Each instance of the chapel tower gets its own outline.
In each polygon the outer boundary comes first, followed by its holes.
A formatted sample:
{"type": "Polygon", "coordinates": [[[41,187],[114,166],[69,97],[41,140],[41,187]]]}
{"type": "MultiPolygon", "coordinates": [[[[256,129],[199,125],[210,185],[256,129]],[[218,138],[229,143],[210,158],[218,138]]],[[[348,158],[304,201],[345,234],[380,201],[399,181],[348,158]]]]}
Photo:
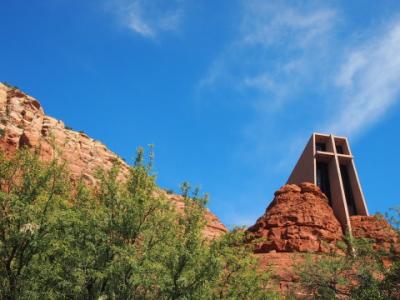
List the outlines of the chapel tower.
{"type": "Polygon", "coordinates": [[[313,133],[289,178],[287,183],[292,184],[298,184],[304,182],[311,182],[319,186],[328,198],[335,215],[341,224],[343,228],[351,231],[351,226],[349,217],[353,215],[368,215],[368,211],[356,169],[354,161],[347,138],[328,134],[313,133]]]}

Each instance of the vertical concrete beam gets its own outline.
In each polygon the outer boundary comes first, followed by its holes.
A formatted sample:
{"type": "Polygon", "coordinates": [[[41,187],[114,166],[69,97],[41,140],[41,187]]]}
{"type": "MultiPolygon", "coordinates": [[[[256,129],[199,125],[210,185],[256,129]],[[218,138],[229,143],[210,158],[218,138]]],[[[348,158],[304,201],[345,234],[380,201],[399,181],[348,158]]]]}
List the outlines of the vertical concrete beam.
{"type": "Polygon", "coordinates": [[[313,160],[312,158],[313,164],[313,182],[316,186],[317,182],[317,169],[316,152],[316,135],[317,134],[313,133],[311,138],[312,140],[312,154],[313,160]]]}
{"type": "Polygon", "coordinates": [[[331,168],[333,175],[331,182],[335,187],[334,188],[335,192],[335,196],[332,196],[332,207],[335,215],[341,224],[343,228],[344,232],[351,232],[351,225],[347,205],[343,184],[340,168],[339,160],[337,154],[336,145],[335,140],[333,135],[330,135],[331,142],[333,143],[334,147],[333,146],[334,156],[333,163],[331,168]]]}
{"type": "MultiPolygon", "coordinates": [[[[350,180],[350,182],[353,193],[355,205],[356,207],[357,215],[364,215],[368,216],[369,215],[364,195],[362,189],[357,171],[355,165],[354,159],[351,159],[351,160],[348,165],[348,169],[350,180]]],[[[347,138],[346,139],[346,143],[350,153],[351,156],[352,154],[347,138]]]]}

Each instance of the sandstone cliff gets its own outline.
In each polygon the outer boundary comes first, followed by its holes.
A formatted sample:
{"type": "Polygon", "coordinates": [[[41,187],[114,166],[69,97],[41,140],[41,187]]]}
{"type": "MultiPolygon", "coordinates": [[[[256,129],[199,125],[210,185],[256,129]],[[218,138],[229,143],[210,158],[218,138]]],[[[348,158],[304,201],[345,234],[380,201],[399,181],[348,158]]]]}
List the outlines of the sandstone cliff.
{"type": "MultiPolygon", "coordinates": [[[[304,262],[304,253],[312,253],[312,257],[317,259],[323,254],[334,252],[344,255],[346,254],[338,247],[338,241],[345,241],[341,226],[328,203],[327,198],[318,187],[310,183],[303,183],[299,185],[287,184],[275,192],[275,197],[262,216],[258,219],[254,225],[247,229],[249,242],[256,242],[255,251],[261,269],[271,269],[277,276],[277,283],[281,291],[287,291],[298,278],[296,271],[297,265],[304,262]]],[[[351,216],[352,235],[357,238],[368,238],[373,243],[373,247],[378,250],[395,250],[398,254],[400,249],[398,236],[385,219],[374,216],[351,216]]]]}
{"type": "Polygon", "coordinates": [[[253,238],[262,238],[263,240],[256,246],[255,253],[265,253],[273,251],[278,252],[323,252],[327,253],[336,250],[336,243],[342,239],[343,235],[341,226],[335,217],[326,197],[315,185],[308,183],[304,183],[299,185],[285,185],[275,193],[275,198],[267,209],[264,215],[257,220],[256,224],[249,228],[248,230],[253,238]]]}
{"type": "Polygon", "coordinates": [[[352,228],[352,233],[354,237],[359,238],[366,238],[370,240],[373,244],[374,250],[382,250],[386,252],[390,251],[394,251],[396,253],[400,253],[400,242],[397,234],[395,231],[388,223],[385,219],[374,216],[351,216],[350,220],[352,228]]]}
{"type": "MultiPolygon", "coordinates": [[[[37,100],[15,88],[10,87],[0,83],[0,149],[10,155],[14,153],[16,149],[25,146],[38,150],[43,160],[49,160],[56,157],[66,161],[72,175],[76,177],[81,176],[91,185],[95,184],[94,173],[99,167],[109,169],[113,165],[114,161],[119,161],[121,166],[121,171],[122,177],[126,176],[128,172],[128,165],[119,157],[100,142],[91,138],[84,133],[75,131],[67,128],[62,121],[46,115],[41,105],[37,100]]],[[[204,233],[207,238],[214,238],[228,231],[226,228],[218,219],[215,215],[208,211],[206,214],[207,224],[204,233]]],[[[182,197],[177,195],[164,194],[168,198],[179,208],[184,205],[182,197]]]]}

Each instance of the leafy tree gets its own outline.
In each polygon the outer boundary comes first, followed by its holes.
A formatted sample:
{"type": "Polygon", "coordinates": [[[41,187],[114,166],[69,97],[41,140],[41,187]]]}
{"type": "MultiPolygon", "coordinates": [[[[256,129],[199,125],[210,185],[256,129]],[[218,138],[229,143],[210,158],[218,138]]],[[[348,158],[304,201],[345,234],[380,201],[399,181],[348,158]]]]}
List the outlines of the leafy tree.
{"type": "Polygon", "coordinates": [[[14,158],[8,159],[4,154],[0,152],[0,258],[0,290],[1,298],[8,299],[15,299],[23,295],[25,290],[30,288],[33,274],[31,269],[39,255],[52,245],[51,233],[58,212],[66,208],[69,181],[63,167],[59,165],[54,161],[46,164],[40,162],[38,156],[25,149],[17,153],[14,158]]]}
{"type": "MultiPolygon", "coordinates": [[[[320,299],[332,299],[343,293],[353,299],[398,299],[400,287],[399,257],[398,253],[389,253],[372,249],[372,241],[364,238],[355,239],[348,235],[345,240],[347,245],[342,245],[342,248],[347,254],[332,253],[327,255],[322,255],[315,257],[308,256],[303,264],[299,267],[300,287],[306,291],[315,298],[320,299]],[[393,264],[390,268],[384,268],[383,259],[390,258],[393,264]]],[[[399,221],[392,217],[392,218],[392,225],[399,221]]]]}
{"type": "Polygon", "coordinates": [[[346,275],[351,268],[346,256],[343,256],[332,254],[324,256],[316,257],[306,256],[304,264],[300,266],[298,272],[300,276],[300,286],[317,299],[333,299],[337,293],[341,292],[340,287],[346,285],[348,282],[346,275]]]}
{"type": "MultiPolygon", "coordinates": [[[[393,264],[388,267],[379,269],[382,278],[375,276],[377,274],[363,272],[363,276],[360,276],[359,281],[360,284],[353,289],[351,294],[352,298],[357,299],[396,299],[400,299],[400,259],[399,252],[396,252],[393,248],[389,253],[375,252],[375,260],[381,262],[383,258],[389,258],[393,264]]],[[[389,213],[385,214],[388,221],[398,233],[400,240],[400,208],[398,207],[390,209],[389,213]]]]}
{"type": "Polygon", "coordinates": [[[220,273],[218,278],[214,285],[211,299],[279,299],[278,294],[273,292],[270,279],[271,275],[267,270],[258,271],[258,262],[252,254],[253,246],[245,241],[245,233],[243,229],[237,228],[213,242],[212,249],[218,256],[220,264],[220,273]]]}
{"type": "Polygon", "coordinates": [[[56,161],[46,163],[40,162],[38,155],[27,150],[19,151],[12,160],[0,154],[0,297],[6,299],[232,299],[269,299],[275,295],[269,291],[267,274],[258,274],[256,262],[251,254],[252,248],[245,244],[241,231],[233,231],[212,242],[204,238],[206,196],[200,196],[198,189],[191,193],[188,184],[184,184],[182,200],[185,205],[182,211],[176,209],[157,186],[152,171],[153,157],[152,152],[146,160],[143,150],[139,149],[135,163],[129,170],[129,178],[121,180],[120,167],[117,162],[111,170],[98,170],[96,188],[87,188],[82,180],[71,180],[65,166],[56,161]]]}
{"type": "Polygon", "coordinates": [[[300,280],[300,286],[306,291],[317,299],[332,299],[341,294],[349,294],[352,287],[359,279],[370,275],[379,269],[380,265],[376,259],[376,256],[369,241],[365,239],[355,239],[348,234],[345,239],[345,243],[337,245],[342,249],[342,253],[333,252],[328,254],[323,254],[316,256],[307,255],[303,264],[299,266],[298,273],[300,280]],[[365,260],[370,263],[365,264],[365,260]]]}

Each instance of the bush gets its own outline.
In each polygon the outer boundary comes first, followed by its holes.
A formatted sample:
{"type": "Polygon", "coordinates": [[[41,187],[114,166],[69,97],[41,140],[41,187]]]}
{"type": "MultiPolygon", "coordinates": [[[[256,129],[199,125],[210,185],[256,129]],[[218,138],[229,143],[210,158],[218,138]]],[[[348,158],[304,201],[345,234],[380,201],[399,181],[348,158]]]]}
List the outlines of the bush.
{"type": "MultiPolygon", "coordinates": [[[[400,278],[399,257],[398,253],[387,253],[373,249],[371,241],[363,238],[357,239],[347,236],[346,239],[347,251],[347,255],[334,253],[322,255],[313,258],[307,257],[304,263],[299,266],[298,273],[300,279],[299,284],[299,288],[305,291],[316,299],[331,299],[336,298],[340,295],[348,296],[352,299],[399,299],[400,295],[400,278]],[[383,261],[389,257],[392,262],[392,266],[388,268],[383,265],[383,261]]],[[[393,218],[391,222],[396,222],[393,218]]]]}
{"type": "Polygon", "coordinates": [[[82,180],[72,181],[66,167],[55,161],[44,163],[40,162],[38,156],[22,149],[11,160],[0,154],[0,298],[5,299],[204,299],[263,299],[274,296],[267,288],[268,274],[258,274],[255,261],[251,255],[251,249],[243,243],[241,232],[232,232],[214,241],[208,241],[203,238],[204,219],[206,196],[201,196],[197,190],[191,193],[188,185],[184,184],[182,189],[185,203],[184,213],[177,212],[159,190],[151,171],[152,157],[146,162],[140,148],[135,163],[130,169],[130,177],[124,182],[118,180],[119,168],[117,161],[111,170],[99,170],[97,175],[98,185],[93,189],[86,188],[82,180]]]}

